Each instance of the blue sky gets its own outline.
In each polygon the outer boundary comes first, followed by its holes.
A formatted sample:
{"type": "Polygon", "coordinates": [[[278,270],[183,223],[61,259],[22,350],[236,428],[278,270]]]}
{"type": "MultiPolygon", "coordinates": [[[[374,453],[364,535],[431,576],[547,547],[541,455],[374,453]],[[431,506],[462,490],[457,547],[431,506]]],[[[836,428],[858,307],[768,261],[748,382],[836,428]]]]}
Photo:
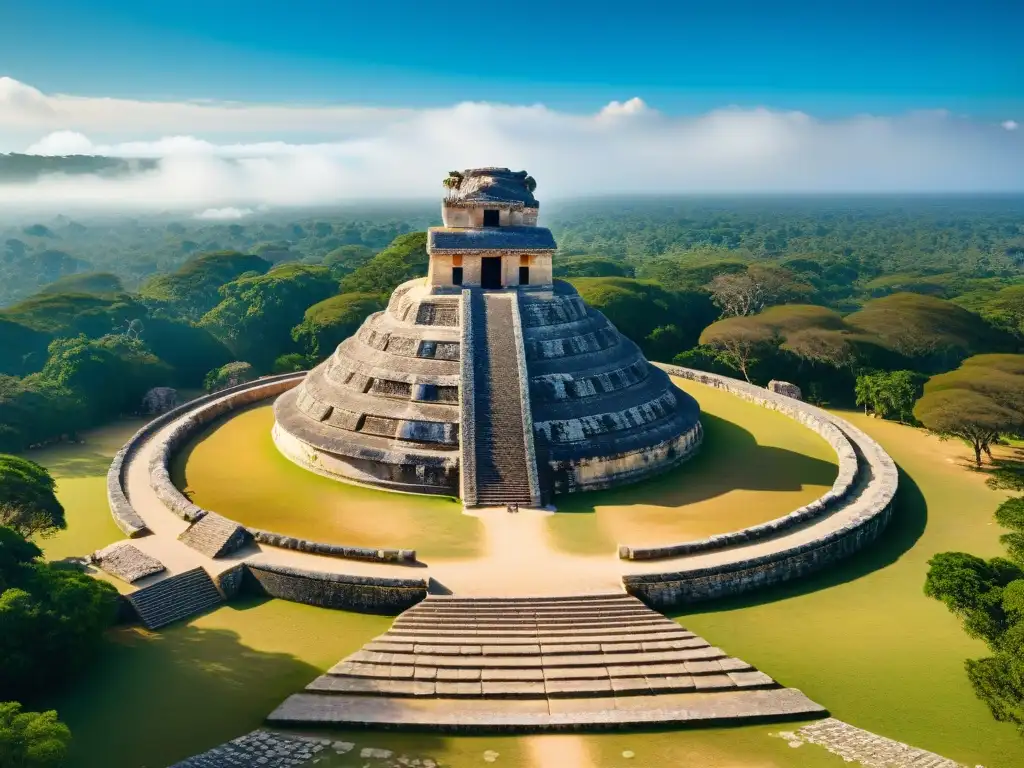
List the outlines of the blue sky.
{"type": "Polygon", "coordinates": [[[0,0],[0,73],[50,93],[153,99],[197,99],[418,106],[445,105],[467,100],[544,105],[566,111],[591,111],[612,100],[637,96],[668,114],[697,113],[727,104],[798,109],[827,117],[868,111],[879,115],[936,107],[998,120],[1019,116],[1024,99],[1024,2],[983,0],[916,2],[794,2],[787,0],[696,2],[593,2],[463,3],[282,0],[145,0],[0,0]]]}

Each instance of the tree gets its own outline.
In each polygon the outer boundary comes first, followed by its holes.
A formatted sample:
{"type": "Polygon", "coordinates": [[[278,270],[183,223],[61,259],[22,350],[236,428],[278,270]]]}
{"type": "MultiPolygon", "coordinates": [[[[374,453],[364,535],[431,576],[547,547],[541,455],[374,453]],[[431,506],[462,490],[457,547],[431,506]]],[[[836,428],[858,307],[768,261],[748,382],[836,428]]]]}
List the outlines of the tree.
{"type": "Polygon", "coordinates": [[[856,404],[864,407],[865,413],[871,412],[883,418],[895,415],[901,423],[907,423],[912,419],[914,403],[920,395],[923,376],[914,372],[913,371],[877,372],[859,375],[856,380],[855,389],[856,404]]]}
{"type": "Polygon", "coordinates": [[[378,294],[362,293],[345,293],[331,297],[308,308],[304,315],[303,322],[292,329],[292,337],[305,351],[306,355],[313,359],[321,359],[332,353],[342,341],[355,333],[363,322],[370,314],[384,309],[385,303],[378,294]]]}
{"type": "Polygon", "coordinates": [[[1000,539],[1008,548],[1011,559],[993,558],[987,561],[969,554],[960,552],[939,553],[930,560],[924,590],[926,595],[942,601],[953,614],[959,618],[967,634],[984,641],[993,655],[987,658],[966,660],[965,667],[975,693],[989,708],[995,719],[1013,723],[1024,730],[1024,571],[1021,567],[1024,562],[1024,498],[1007,500],[996,512],[996,521],[1012,530],[1000,539]]]}
{"type": "Polygon", "coordinates": [[[774,265],[760,264],[751,264],[744,273],[722,274],[715,276],[708,285],[707,289],[716,305],[721,308],[723,317],[755,315],[767,307],[808,296],[812,290],[810,286],[801,282],[788,270],[774,265]]]}
{"type": "Polygon", "coordinates": [[[63,507],[57,499],[55,493],[55,482],[46,469],[32,461],[15,456],[0,454],[0,525],[10,527],[26,538],[36,535],[48,536],[66,527],[63,507]]]}
{"type": "Polygon", "coordinates": [[[30,695],[36,696],[58,684],[89,661],[104,633],[116,621],[120,596],[111,584],[95,579],[80,571],[63,568],[40,561],[41,551],[10,528],[0,527],[0,699],[18,699],[30,695]]]}
{"type": "Polygon", "coordinates": [[[204,379],[204,388],[211,393],[247,382],[256,378],[252,365],[246,362],[236,361],[224,365],[209,372],[204,379]]]}
{"type": "Polygon", "coordinates": [[[332,275],[338,278],[350,273],[372,259],[375,251],[365,245],[353,244],[346,244],[336,248],[325,256],[323,262],[331,271],[332,275]]]}
{"type": "Polygon", "coordinates": [[[426,232],[415,232],[397,236],[387,248],[377,254],[370,260],[342,279],[340,286],[343,293],[360,293],[389,294],[400,284],[410,279],[426,274],[429,258],[426,250],[427,236],[426,232]]]}
{"type": "Polygon", "coordinates": [[[276,358],[272,367],[272,373],[276,374],[291,373],[305,370],[310,367],[309,359],[304,355],[299,353],[290,353],[276,358]]]}
{"type": "Polygon", "coordinates": [[[254,272],[262,275],[270,269],[271,263],[258,256],[243,254],[236,251],[220,251],[195,255],[187,261],[175,272],[154,277],[142,286],[139,293],[143,299],[156,306],[165,307],[191,320],[197,320],[214,307],[220,300],[219,288],[247,273],[254,272]]]}
{"type": "Polygon", "coordinates": [[[756,318],[735,316],[717,322],[706,328],[700,336],[700,344],[710,346],[718,351],[722,360],[735,370],[741,373],[747,381],[751,382],[750,369],[766,351],[770,350],[777,341],[777,335],[773,329],[756,318]]]}
{"type": "Polygon", "coordinates": [[[876,338],[881,345],[911,359],[916,359],[932,370],[950,369],[969,355],[1010,348],[1007,338],[976,315],[950,302],[936,297],[910,293],[896,293],[866,303],[862,309],[846,317],[846,323],[854,329],[876,338]]]}
{"type": "Polygon", "coordinates": [[[104,336],[98,339],[89,339],[82,335],[74,338],[57,339],[49,346],[49,357],[40,374],[43,378],[80,396],[98,418],[133,412],[137,410],[145,393],[154,386],[165,384],[172,374],[169,367],[146,349],[140,341],[117,335],[104,336]]]}
{"type": "Polygon", "coordinates": [[[1004,355],[985,355],[970,359],[957,370],[931,377],[925,385],[923,395],[914,407],[914,416],[927,428],[943,436],[956,437],[968,443],[974,450],[976,465],[981,467],[982,453],[990,453],[990,445],[1005,434],[1016,434],[1024,429],[1024,375],[1008,372],[1006,368],[1013,370],[1018,358],[1024,362],[1024,356],[1004,355]]]}
{"type": "Polygon", "coordinates": [[[25,712],[19,702],[0,702],[0,764],[8,768],[58,768],[66,762],[71,737],[70,730],[59,720],[55,711],[35,712],[25,712]]]}
{"type": "Polygon", "coordinates": [[[306,309],[337,292],[337,284],[326,267],[287,263],[275,267],[265,274],[242,277],[221,287],[222,301],[202,318],[200,324],[224,343],[237,359],[245,360],[262,370],[268,370],[279,355],[295,350],[290,330],[300,322],[306,309]]]}

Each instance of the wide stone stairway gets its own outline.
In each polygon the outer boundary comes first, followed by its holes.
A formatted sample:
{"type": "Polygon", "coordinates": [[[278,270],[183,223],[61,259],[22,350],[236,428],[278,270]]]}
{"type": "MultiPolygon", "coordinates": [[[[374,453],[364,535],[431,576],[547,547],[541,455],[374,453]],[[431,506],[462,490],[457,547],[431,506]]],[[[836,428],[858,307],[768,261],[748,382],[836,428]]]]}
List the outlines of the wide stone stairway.
{"type": "Polygon", "coordinates": [[[825,710],[796,689],[780,687],[772,678],[713,646],[628,595],[616,593],[555,598],[470,598],[434,595],[400,615],[390,629],[282,703],[268,718],[271,724],[299,726],[322,725],[480,731],[614,728],[642,724],[705,724],[823,717],[825,710]]]}
{"type": "Polygon", "coordinates": [[[513,503],[527,505],[532,504],[527,453],[525,444],[513,315],[511,302],[516,297],[505,294],[474,291],[471,307],[474,338],[473,349],[475,420],[475,447],[477,482],[477,503],[481,506],[495,506],[513,503]]]}

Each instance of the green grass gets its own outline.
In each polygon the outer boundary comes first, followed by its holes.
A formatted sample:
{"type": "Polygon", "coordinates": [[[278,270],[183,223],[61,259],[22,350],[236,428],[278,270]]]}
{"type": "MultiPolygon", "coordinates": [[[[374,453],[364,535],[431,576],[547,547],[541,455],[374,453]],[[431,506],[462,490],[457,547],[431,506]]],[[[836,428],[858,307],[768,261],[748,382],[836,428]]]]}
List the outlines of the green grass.
{"type": "Polygon", "coordinates": [[[814,578],[678,617],[681,623],[825,705],[836,716],[864,728],[939,753],[967,764],[999,768],[1024,765],[1024,741],[1011,725],[997,723],[972,692],[962,665],[965,658],[985,655],[984,645],[965,636],[956,619],[939,602],[926,598],[922,591],[929,557],[940,551],[961,550],[984,556],[1000,554],[999,528],[992,520],[993,511],[1006,494],[987,489],[983,475],[963,469],[964,447],[956,442],[945,443],[917,429],[844,412],[848,418],[880,441],[901,468],[901,485],[893,520],[883,539],[868,550],[814,578]]]}
{"type": "MultiPolygon", "coordinates": [[[[921,593],[928,560],[935,552],[959,549],[986,556],[1001,552],[992,511],[1005,494],[987,489],[982,475],[963,469],[964,448],[901,425],[844,414],[882,442],[903,469],[897,512],[883,540],[869,550],[815,578],[743,599],[707,606],[680,617],[680,622],[828,707],[837,716],[863,728],[931,750],[973,766],[1011,768],[1024,764],[1024,741],[1011,726],[995,722],[970,689],[962,665],[965,658],[984,655],[984,646],[968,639],[944,607],[921,593]]],[[[387,619],[317,609],[278,601],[239,603],[153,635],[136,629],[119,629],[86,675],[43,704],[56,707],[76,735],[72,768],[159,768],[256,727],[278,702],[387,626],[387,619]]],[[[774,735],[782,726],[608,735],[481,738],[365,733],[352,734],[350,740],[419,758],[430,757],[454,768],[483,765],[484,750],[498,751],[498,766],[658,767],[666,765],[722,766],[732,768],[836,768],[846,763],[815,746],[792,748],[774,735]],[[620,757],[624,749],[636,753],[632,760],[620,757]]],[[[103,479],[110,456],[137,425],[124,423],[87,435],[86,445],[60,446],[28,454],[54,471],[70,529],[45,543],[48,556],[57,558],[86,552],[120,537],[107,512],[103,479]]],[[[713,407],[706,398],[701,403],[719,419],[743,424],[744,403],[725,400],[713,407]]],[[[365,764],[353,755],[324,768],[365,764]]]]}
{"type": "Polygon", "coordinates": [[[482,537],[479,519],[463,514],[461,503],[453,498],[391,493],[347,484],[307,471],[282,456],[272,441],[273,412],[271,405],[259,405],[240,411],[216,423],[183,450],[172,467],[175,482],[197,504],[249,526],[323,542],[356,546],[412,548],[424,559],[471,557],[478,553],[482,537]]]}
{"type": "Polygon", "coordinates": [[[822,495],[834,482],[837,470],[835,453],[824,439],[786,416],[740,400],[719,390],[677,379],[677,383],[699,400],[706,437],[698,455],[677,469],[648,481],[611,490],[564,496],[557,499],[559,513],[548,518],[549,534],[558,548],[578,554],[607,554],[619,544],[654,545],[695,539],[739,529],[780,517],[822,495]]]}

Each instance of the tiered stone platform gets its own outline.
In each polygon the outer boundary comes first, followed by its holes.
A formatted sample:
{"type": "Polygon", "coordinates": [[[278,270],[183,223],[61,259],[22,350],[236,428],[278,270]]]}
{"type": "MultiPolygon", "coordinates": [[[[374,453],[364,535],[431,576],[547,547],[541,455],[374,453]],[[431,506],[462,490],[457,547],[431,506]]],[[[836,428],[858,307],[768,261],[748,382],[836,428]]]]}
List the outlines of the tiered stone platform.
{"type": "Polygon", "coordinates": [[[596,729],[645,724],[702,724],[768,721],[821,716],[826,711],[795,689],[782,687],[766,674],[736,659],[623,593],[550,598],[468,598],[432,596],[399,616],[390,630],[286,700],[267,719],[273,724],[299,726],[377,727],[466,731],[516,731],[596,729]]]}

